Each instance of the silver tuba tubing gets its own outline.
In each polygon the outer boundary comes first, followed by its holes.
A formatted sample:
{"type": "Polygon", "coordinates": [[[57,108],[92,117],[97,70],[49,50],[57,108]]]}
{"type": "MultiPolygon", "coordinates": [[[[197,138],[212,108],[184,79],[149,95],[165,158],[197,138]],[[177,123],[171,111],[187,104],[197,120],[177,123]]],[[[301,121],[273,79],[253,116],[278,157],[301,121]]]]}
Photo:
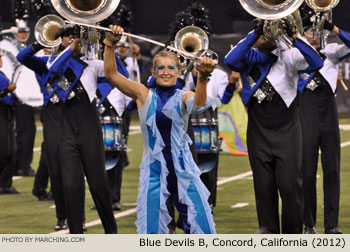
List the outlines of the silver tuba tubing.
{"type": "Polygon", "coordinates": [[[36,39],[38,43],[45,47],[55,47],[61,44],[61,39],[59,36],[59,32],[60,28],[65,26],[65,23],[63,19],[56,15],[50,14],[45,16],[44,16],[38,20],[35,26],[34,33],[36,39]]]}

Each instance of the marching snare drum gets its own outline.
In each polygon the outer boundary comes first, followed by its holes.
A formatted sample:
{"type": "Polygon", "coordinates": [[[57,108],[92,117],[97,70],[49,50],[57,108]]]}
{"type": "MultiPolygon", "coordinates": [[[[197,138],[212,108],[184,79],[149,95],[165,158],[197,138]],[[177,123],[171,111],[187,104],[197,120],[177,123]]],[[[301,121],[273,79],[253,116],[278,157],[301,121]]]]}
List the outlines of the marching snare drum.
{"type": "Polygon", "coordinates": [[[121,152],[126,150],[126,140],[122,130],[123,128],[123,119],[117,116],[107,115],[109,116],[101,116],[100,119],[103,137],[104,146],[105,152],[105,166],[106,170],[110,170],[110,169],[114,168],[120,158],[121,152]]]}
{"type": "Polygon", "coordinates": [[[191,120],[193,127],[195,140],[195,144],[197,153],[218,153],[219,151],[219,147],[218,142],[219,144],[218,135],[218,120],[214,118],[192,118],[191,120]]]}
{"type": "Polygon", "coordinates": [[[191,115],[191,122],[193,127],[194,135],[194,142],[196,149],[198,166],[202,173],[205,173],[210,171],[214,168],[218,161],[219,153],[222,140],[218,136],[218,127],[217,110],[213,111],[211,108],[198,115],[191,115]]]}
{"type": "Polygon", "coordinates": [[[103,116],[105,117],[101,117],[101,124],[103,135],[103,139],[104,143],[105,151],[119,151],[123,150],[125,143],[123,143],[122,127],[123,119],[117,116],[103,116]]]}
{"type": "Polygon", "coordinates": [[[17,67],[15,71],[13,80],[17,80],[16,85],[16,89],[14,92],[15,96],[16,95],[20,102],[21,102],[32,107],[37,107],[42,106],[44,102],[43,98],[43,94],[41,92],[40,87],[35,76],[35,72],[31,70],[23,65],[21,65],[17,67]]]}
{"type": "Polygon", "coordinates": [[[0,69],[6,76],[10,81],[11,83],[13,80],[13,76],[16,68],[19,64],[19,63],[16,58],[16,57],[19,52],[19,51],[15,45],[10,41],[6,39],[4,39],[0,41],[0,49],[3,53],[2,59],[3,63],[2,67],[0,69]]]}

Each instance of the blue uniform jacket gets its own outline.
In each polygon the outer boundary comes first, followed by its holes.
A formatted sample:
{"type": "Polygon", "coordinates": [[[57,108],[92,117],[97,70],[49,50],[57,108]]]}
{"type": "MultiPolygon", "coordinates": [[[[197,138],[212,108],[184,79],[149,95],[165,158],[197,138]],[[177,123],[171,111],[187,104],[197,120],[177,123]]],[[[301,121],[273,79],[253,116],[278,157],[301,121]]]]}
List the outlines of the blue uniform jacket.
{"type": "MultiPolygon", "coordinates": [[[[251,48],[259,38],[254,32],[250,32],[245,39],[238,43],[236,47],[231,50],[225,58],[225,64],[232,70],[240,73],[241,75],[243,85],[242,96],[243,102],[246,106],[251,97],[264,79],[267,75],[272,65],[276,59],[274,54],[268,55],[261,52],[256,49],[251,48]],[[249,74],[255,65],[260,71],[261,75],[259,79],[253,87],[252,89],[246,79],[249,74]]],[[[298,38],[293,42],[293,46],[299,49],[299,50],[303,55],[309,66],[303,71],[310,73],[319,69],[322,67],[323,63],[316,51],[306,44],[298,38]]]]}
{"type": "MultiPolygon", "coordinates": [[[[114,87],[108,82],[107,78],[103,77],[99,77],[98,80],[97,88],[101,94],[102,96],[99,103],[97,106],[98,108],[107,97],[108,95],[114,87]]],[[[129,74],[125,66],[122,62],[117,54],[115,54],[118,72],[120,73],[127,78],[129,78],[129,74]]]]}
{"type": "Polygon", "coordinates": [[[57,93],[60,99],[65,103],[67,96],[74,86],[78,81],[83,73],[84,70],[87,65],[84,61],[80,60],[79,58],[73,57],[74,52],[68,47],[57,57],[50,61],[51,66],[49,70],[51,78],[53,79],[55,86],[57,86],[57,93]],[[71,84],[69,88],[65,90],[58,86],[58,82],[60,81],[61,77],[65,76],[66,71],[70,72],[68,80],[71,84]]]}
{"type": "MultiPolygon", "coordinates": [[[[30,44],[30,45],[21,51],[17,56],[18,61],[27,67],[35,72],[36,78],[37,79],[40,86],[40,89],[43,95],[44,99],[44,105],[47,106],[49,100],[53,94],[57,91],[57,87],[56,85],[54,86],[52,91],[49,93],[45,87],[46,83],[50,80],[50,74],[46,64],[50,57],[50,56],[45,56],[39,57],[35,56],[36,51],[35,53],[32,48],[32,44],[30,44]]],[[[53,60],[56,56],[51,56],[53,60]]]]}
{"type": "Polygon", "coordinates": [[[7,92],[5,91],[7,88],[9,84],[9,81],[7,77],[0,71],[0,91],[4,91],[3,94],[5,96],[0,97],[0,102],[5,104],[13,106],[12,105],[14,104],[14,100],[12,96],[7,92]]]}
{"type": "MultiPolygon", "coordinates": [[[[302,93],[303,93],[306,86],[314,76],[317,72],[318,71],[313,71],[309,76],[307,79],[303,79],[300,75],[298,81],[298,90],[302,93]]],[[[345,45],[349,48],[350,48],[350,35],[342,30],[340,30],[340,34],[339,37],[345,45]]],[[[339,62],[346,58],[350,56],[350,54],[348,54],[339,59],[339,62]]]]}

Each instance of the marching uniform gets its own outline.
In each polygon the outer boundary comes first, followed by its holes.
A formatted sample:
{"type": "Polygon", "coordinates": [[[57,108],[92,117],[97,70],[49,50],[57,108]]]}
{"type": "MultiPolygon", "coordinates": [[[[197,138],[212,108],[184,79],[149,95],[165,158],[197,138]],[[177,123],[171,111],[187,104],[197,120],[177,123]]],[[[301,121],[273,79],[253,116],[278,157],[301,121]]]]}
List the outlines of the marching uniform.
{"type": "Polygon", "coordinates": [[[84,202],[83,179],[85,174],[89,185],[90,191],[103,225],[105,233],[117,233],[117,227],[113,214],[104,163],[104,151],[101,127],[94,100],[96,91],[97,79],[104,76],[103,62],[99,60],[82,60],[73,56],[73,52],[68,46],[64,51],[48,64],[48,68],[51,76],[54,82],[58,87],[58,95],[62,101],[61,122],[61,133],[59,151],[67,216],[69,228],[71,233],[82,233],[82,215],[84,207],[84,202]]]}
{"type": "Polygon", "coordinates": [[[251,48],[260,37],[251,31],[245,39],[241,40],[225,57],[225,62],[233,71],[240,72],[243,84],[242,99],[248,110],[247,144],[250,163],[253,174],[256,204],[260,233],[280,233],[280,229],[278,209],[279,193],[282,200],[282,233],[302,233],[303,221],[303,207],[301,161],[302,136],[298,113],[297,81],[299,71],[310,73],[322,67],[323,63],[316,51],[299,37],[293,42],[294,48],[284,51],[277,48],[268,54],[263,53],[256,49],[251,48]]]}
{"type": "MultiPolygon", "coordinates": [[[[16,136],[17,148],[15,172],[18,175],[25,175],[34,176],[34,171],[30,166],[32,162],[33,158],[33,152],[36,130],[34,111],[34,108],[28,105],[24,104],[20,102],[16,102],[15,104],[16,136]]],[[[25,43],[21,42],[14,38],[14,41],[20,53],[25,47],[25,43]]]]}
{"type": "Polygon", "coordinates": [[[304,197],[304,222],[305,226],[312,227],[316,226],[316,211],[317,207],[316,186],[316,176],[318,163],[319,147],[321,150],[321,156],[323,172],[324,208],[324,224],[325,230],[338,227],[340,187],[340,140],[338,114],[336,104],[335,97],[337,81],[340,63],[345,58],[350,56],[350,35],[341,30],[339,37],[345,44],[327,44],[324,48],[319,51],[325,65],[318,71],[300,74],[298,88],[302,94],[300,102],[300,118],[303,136],[303,162],[302,162],[304,197]]]}
{"type": "MultiPolygon", "coordinates": [[[[52,190],[56,207],[56,216],[58,220],[65,220],[66,218],[65,201],[64,196],[62,176],[61,167],[59,157],[59,150],[61,126],[62,102],[57,94],[58,86],[53,83],[48,69],[46,65],[50,57],[48,56],[43,56],[39,57],[35,56],[36,52],[32,47],[33,44],[31,44],[17,55],[17,59],[27,67],[34,71],[44,98],[43,117],[43,134],[45,147],[42,151],[46,158],[46,162],[48,166],[52,190]]],[[[50,56],[53,58],[56,56],[50,56]]]]}
{"type": "Polygon", "coordinates": [[[168,225],[171,220],[167,206],[167,200],[171,198],[185,222],[184,227],[185,233],[215,233],[215,226],[210,208],[208,202],[209,192],[199,178],[200,171],[194,161],[189,148],[191,141],[186,132],[190,113],[200,113],[212,105],[216,100],[208,99],[206,105],[200,108],[193,105],[193,97],[187,101],[187,110],[182,101],[184,92],[176,89],[176,86],[168,87],[157,86],[156,89],[151,89],[148,95],[143,108],[139,111],[140,123],[143,136],[144,146],[144,150],[142,162],[140,168],[140,180],[137,211],[138,213],[138,218],[136,222],[138,233],[168,233],[168,225]]]}
{"type": "Polygon", "coordinates": [[[0,71],[0,194],[5,193],[10,193],[5,191],[12,188],[12,179],[13,165],[12,161],[13,151],[13,133],[12,129],[13,125],[13,115],[12,108],[14,104],[14,100],[8,89],[9,81],[5,75],[5,74],[0,71]]]}

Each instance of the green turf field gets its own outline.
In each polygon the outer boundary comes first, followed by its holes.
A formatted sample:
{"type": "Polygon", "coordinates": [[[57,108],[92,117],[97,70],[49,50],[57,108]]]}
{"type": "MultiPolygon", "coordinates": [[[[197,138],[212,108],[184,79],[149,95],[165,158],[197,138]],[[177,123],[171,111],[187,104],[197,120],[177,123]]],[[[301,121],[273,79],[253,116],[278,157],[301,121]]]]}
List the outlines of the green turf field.
{"type": "MultiPolygon", "coordinates": [[[[219,182],[217,198],[217,205],[214,209],[214,219],[216,223],[217,232],[223,234],[257,233],[257,219],[255,205],[252,175],[247,175],[227,183],[223,183],[223,179],[250,172],[248,157],[240,157],[221,154],[219,164],[219,182]]],[[[23,193],[16,195],[0,195],[0,233],[15,233],[45,234],[54,232],[53,228],[56,222],[55,213],[52,202],[39,202],[31,193],[34,177],[25,177],[14,180],[14,187],[23,193]]],[[[135,224],[136,216],[135,210],[136,204],[139,169],[143,146],[140,132],[135,134],[129,136],[129,142],[128,146],[131,150],[128,154],[130,165],[124,170],[122,190],[121,211],[113,212],[117,215],[118,232],[124,234],[136,234],[135,224]]],[[[349,143],[342,148],[341,171],[341,194],[339,228],[345,233],[350,233],[350,182],[350,135],[350,129],[341,131],[341,143],[349,143]]],[[[87,185],[86,196],[86,221],[88,228],[88,233],[104,233],[101,224],[95,224],[94,221],[99,220],[97,212],[89,210],[93,203],[87,185]]],[[[322,172],[319,168],[318,191],[318,211],[317,228],[319,232],[323,233],[323,211],[322,172]]],[[[32,167],[37,170],[40,152],[35,151],[32,167]]],[[[41,147],[42,131],[37,131],[35,147],[41,147]]],[[[349,124],[349,119],[342,119],[341,123],[349,124]]],[[[133,118],[132,124],[137,125],[137,118],[133,118]]],[[[176,231],[183,234],[182,230],[176,231]]]]}

